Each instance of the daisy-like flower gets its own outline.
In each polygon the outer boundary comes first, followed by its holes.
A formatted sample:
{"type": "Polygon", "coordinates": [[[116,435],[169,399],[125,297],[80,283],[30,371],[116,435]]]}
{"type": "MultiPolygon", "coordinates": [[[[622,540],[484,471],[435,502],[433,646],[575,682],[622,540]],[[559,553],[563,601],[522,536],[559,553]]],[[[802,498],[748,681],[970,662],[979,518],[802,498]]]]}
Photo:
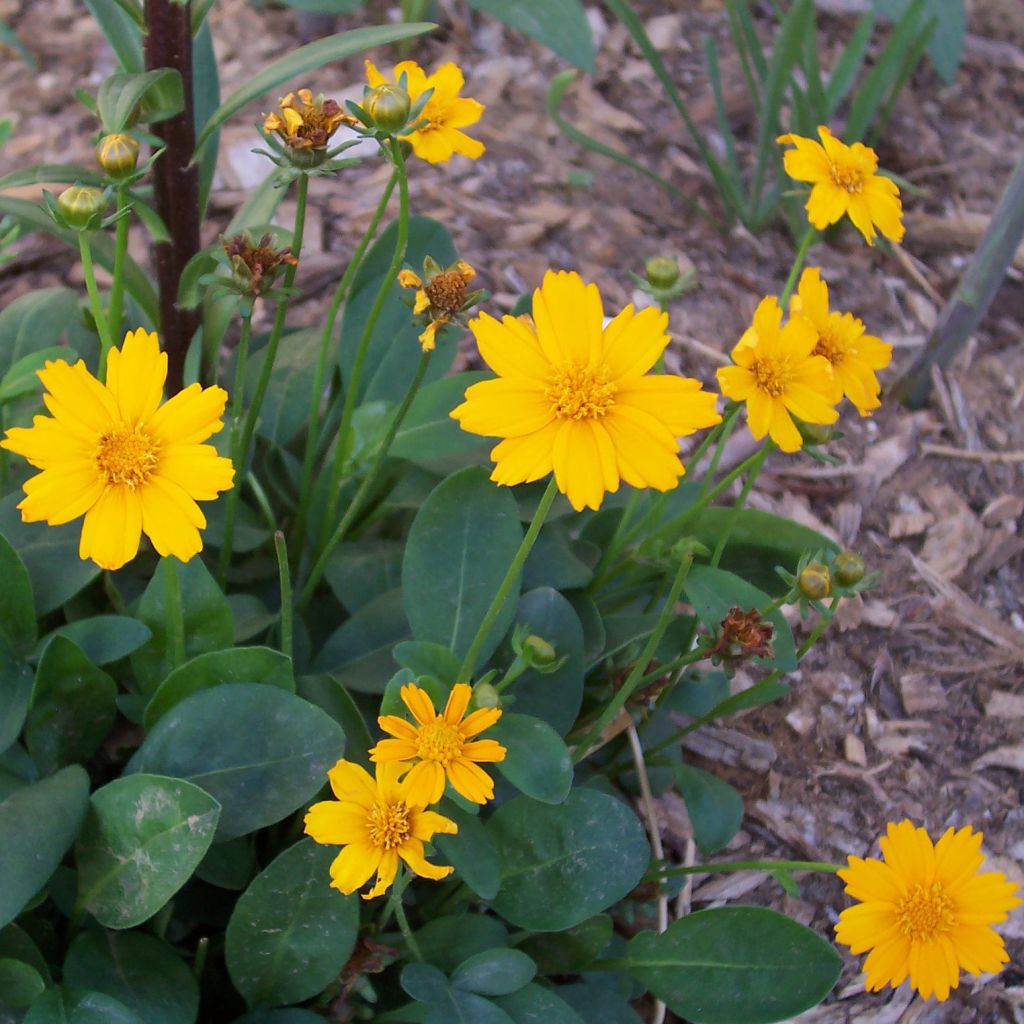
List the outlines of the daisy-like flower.
{"type": "Polygon", "coordinates": [[[263,127],[265,132],[277,134],[290,149],[308,149],[323,150],[341,125],[353,123],[355,119],[342,111],[336,101],[320,95],[314,96],[310,89],[301,89],[296,93],[291,93],[279,100],[280,114],[272,113],[266,115],[263,127]]]}
{"type": "Polygon", "coordinates": [[[433,351],[436,346],[436,333],[469,307],[483,293],[477,292],[467,295],[467,287],[477,272],[464,260],[458,260],[453,266],[443,270],[432,260],[428,259],[425,263],[423,279],[412,270],[404,269],[399,273],[399,282],[402,287],[416,289],[413,314],[427,317],[426,327],[418,338],[424,351],[433,351]]]}
{"type": "Polygon", "coordinates": [[[903,239],[902,208],[897,185],[890,179],[877,174],[878,158],[874,150],[858,142],[850,146],[835,138],[826,126],[818,126],[821,143],[791,133],[779,136],[777,142],[795,146],[783,155],[786,174],[796,180],[811,183],[812,189],[805,207],[810,223],[819,230],[823,230],[847,214],[869,244],[873,246],[877,228],[888,239],[897,242],[903,239]]]}
{"type": "MultiPolygon", "coordinates": [[[[409,141],[416,156],[430,163],[445,163],[456,153],[476,160],[485,152],[485,145],[460,130],[478,122],[486,107],[475,99],[459,96],[464,84],[464,75],[455,63],[446,63],[429,76],[415,61],[407,60],[395,65],[392,74],[393,82],[397,84],[404,73],[406,80],[406,88],[413,106],[426,90],[433,90],[418,119],[427,123],[414,131],[402,133],[400,137],[409,141]]],[[[367,60],[365,64],[368,82],[371,88],[390,83],[371,61],[367,60]]]]}
{"type": "Polygon", "coordinates": [[[494,797],[493,780],[477,764],[503,761],[507,750],[493,739],[473,739],[497,722],[502,713],[500,709],[480,709],[465,715],[473,691],[469,685],[459,682],[452,689],[443,713],[437,715],[429,695],[415,684],[406,684],[400,689],[402,700],[415,719],[415,725],[397,716],[382,716],[377,719],[380,728],[394,738],[382,740],[369,751],[374,763],[415,762],[404,781],[410,794],[425,805],[437,802],[444,793],[446,777],[458,793],[471,802],[482,804],[494,797]]]}
{"type": "Polygon", "coordinates": [[[1005,920],[1010,910],[1022,903],[1014,894],[1018,887],[999,872],[978,873],[985,857],[979,852],[983,837],[969,826],[956,831],[950,827],[934,846],[926,831],[907,821],[889,824],[880,844],[884,860],[848,857],[848,867],[837,872],[846,884],[845,892],[859,903],[843,911],[836,926],[836,939],[857,954],[869,952],[864,964],[867,990],[878,991],[887,984],[896,987],[909,976],[911,985],[925,1000],[934,994],[939,1001],[947,1000],[950,990],[958,987],[961,968],[973,975],[999,971],[1009,960],[1003,940],[991,926],[1005,920]]]}
{"type": "Polygon", "coordinates": [[[831,364],[834,383],[833,404],[837,404],[845,394],[862,416],[868,416],[879,407],[880,385],[874,371],[885,368],[891,360],[892,346],[866,333],[863,322],[849,313],[830,311],[828,289],[817,268],[808,268],[802,273],[797,293],[791,301],[790,311],[791,317],[801,316],[807,318],[814,326],[818,339],[812,354],[823,356],[831,364]]]}
{"type": "Polygon", "coordinates": [[[812,322],[804,317],[791,318],[782,328],[782,311],[774,296],[762,300],[755,312],[752,325],[739,340],[731,354],[735,365],[721,368],[716,372],[719,385],[725,397],[746,403],[748,424],[755,439],[760,440],[767,434],[784,452],[796,452],[802,447],[802,438],[792,416],[813,424],[832,424],[839,418],[831,400],[835,387],[829,362],[822,356],[813,354],[818,338],[812,322]]]}
{"type": "Polygon", "coordinates": [[[554,471],[557,486],[576,510],[600,507],[605,494],[617,491],[622,480],[634,487],[673,490],[684,472],[676,439],[720,422],[714,394],[703,391],[700,381],[669,375],[646,375],[668,344],[667,315],[651,307],[636,313],[630,304],[604,328],[602,301],[596,285],[584,283],[577,273],[548,272],[533,298],[533,319],[506,317],[500,322],[485,314],[469,322],[482,356],[499,378],[474,384],[466,391],[466,401],[450,413],[467,432],[504,438],[490,453],[496,465],[490,479],[503,486],[535,481],[554,471]]]}
{"type": "Polygon", "coordinates": [[[305,831],[318,843],[344,847],[330,866],[331,885],[347,895],[362,887],[376,871],[376,884],[362,898],[371,899],[385,892],[394,880],[400,858],[419,876],[436,880],[445,878],[453,871],[453,867],[433,865],[425,860],[423,843],[430,841],[435,834],[457,834],[457,824],[438,813],[426,810],[426,803],[413,792],[408,779],[400,780],[402,765],[395,763],[377,765],[374,779],[361,766],[341,759],[327,774],[336,799],[314,804],[305,815],[305,831]]]}
{"type": "Polygon", "coordinates": [[[160,352],[157,335],[141,329],[127,333],[122,348],[108,352],[106,385],[92,376],[81,359],[73,366],[61,360],[47,362],[38,374],[46,390],[43,399],[52,417],[36,415],[31,428],[10,428],[0,446],[23,456],[41,472],[24,482],[25,497],[19,505],[24,522],[66,523],[85,515],[78,553],[106,569],[117,570],[136,555],[144,531],[159,554],[186,561],[203,549],[200,532],[207,522],[196,501],[210,501],[233,485],[234,469],[230,460],[218,455],[214,446],[201,443],[221,429],[227,394],[222,388],[193,384],[161,405],[168,356],[160,352]]]}

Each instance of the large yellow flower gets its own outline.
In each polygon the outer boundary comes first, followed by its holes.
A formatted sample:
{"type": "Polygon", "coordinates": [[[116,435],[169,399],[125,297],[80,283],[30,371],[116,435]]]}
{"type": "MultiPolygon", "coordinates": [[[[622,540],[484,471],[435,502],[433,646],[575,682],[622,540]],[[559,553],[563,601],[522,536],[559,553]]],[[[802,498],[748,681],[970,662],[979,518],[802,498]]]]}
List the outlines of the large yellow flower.
{"type": "Polygon", "coordinates": [[[823,356],[813,354],[818,338],[812,322],[802,317],[792,318],[781,328],[782,311],[773,295],[762,300],[754,314],[752,327],[745,332],[731,353],[735,365],[717,370],[718,381],[725,397],[746,403],[748,424],[755,439],[760,440],[767,434],[785,452],[796,452],[802,447],[802,438],[793,420],[794,415],[807,423],[832,424],[839,416],[832,404],[834,382],[828,361],[823,356]]]}
{"type": "Polygon", "coordinates": [[[428,694],[414,683],[401,687],[402,700],[415,719],[415,725],[397,716],[382,716],[377,720],[381,729],[395,738],[382,740],[369,751],[374,763],[416,761],[404,780],[412,797],[425,805],[437,802],[444,793],[446,776],[456,791],[469,801],[481,804],[494,797],[493,780],[478,766],[477,762],[499,762],[505,758],[506,749],[492,739],[474,740],[477,735],[496,723],[502,714],[500,709],[479,709],[465,716],[472,693],[471,686],[459,682],[453,687],[443,713],[438,715],[428,694]]]}
{"type": "Polygon", "coordinates": [[[357,890],[376,872],[377,882],[362,898],[371,899],[385,892],[394,880],[400,858],[418,875],[435,880],[448,877],[453,867],[432,865],[424,859],[424,844],[436,834],[457,834],[457,825],[448,818],[425,809],[425,804],[412,793],[408,780],[399,781],[403,766],[395,763],[377,765],[375,780],[358,764],[340,759],[328,774],[332,791],[338,799],[314,804],[305,815],[305,830],[317,843],[343,846],[330,867],[331,885],[347,895],[357,890]]]}
{"type": "Polygon", "coordinates": [[[217,455],[214,446],[201,443],[219,430],[227,396],[224,389],[193,384],[161,406],[163,387],[167,371],[167,355],[160,352],[157,335],[141,329],[127,333],[121,350],[109,350],[106,385],[95,379],[80,359],[73,367],[62,360],[48,361],[38,374],[46,390],[43,399],[53,417],[35,416],[32,428],[10,428],[0,446],[23,456],[41,472],[24,482],[25,497],[19,506],[24,522],[43,521],[56,526],[84,515],[79,554],[106,569],[117,570],[136,555],[144,531],[161,555],[173,555],[185,562],[202,549],[200,532],[207,522],[196,501],[209,501],[232,486],[234,470],[230,460],[217,455]]]}
{"type": "Polygon", "coordinates": [[[637,488],[673,489],[685,471],[678,455],[677,438],[720,422],[715,397],[696,380],[668,375],[646,375],[668,344],[667,315],[649,307],[637,313],[630,304],[605,327],[601,297],[595,284],[585,285],[578,273],[548,272],[533,298],[533,319],[506,317],[500,322],[485,314],[469,322],[481,354],[498,378],[470,386],[464,403],[450,413],[467,432],[505,438],[490,453],[496,464],[491,480],[506,486],[537,480],[554,471],[556,483],[575,509],[599,508],[606,492],[616,492],[621,480],[637,488]]]}
{"type": "MultiPolygon", "coordinates": [[[[396,84],[404,72],[406,76],[406,88],[413,106],[421,95],[429,89],[433,90],[419,118],[427,122],[423,127],[401,136],[410,142],[416,156],[430,163],[445,163],[456,153],[476,160],[485,152],[485,145],[460,130],[478,122],[485,108],[476,100],[459,95],[464,84],[464,75],[455,63],[444,64],[429,77],[415,61],[405,60],[396,65],[391,73],[396,84]]],[[[371,89],[388,82],[373,63],[367,60],[365,64],[368,81],[371,89]]]]}
{"type": "Polygon", "coordinates": [[[899,243],[903,238],[902,209],[898,188],[892,179],[876,174],[878,160],[875,151],[859,142],[848,146],[833,136],[827,127],[819,126],[820,142],[792,134],[780,135],[777,142],[796,146],[784,154],[784,165],[787,174],[796,180],[811,183],[813,187],[806,205],[809,222],[817,229],[823,230],[847,214],[869,244],[873,246],[877,227],[886,238],[899,243]]]}
{"type": "Polygon", "coordinates": [[[803,316],[813,324],[818,339],[812,354],[823,356],[831,364],[834,382],[833,403],[837,404],[845,394],[862,416],[866,416],[879,407],[880,385],[874,371],[885,368],[891,360],[892,346],[875,337],[866,334],[863,322],[851,314],[829,310],[828,289],[817,268],[807,268],[801,276],[797,294],[791,301],[791,316],[803,316]]]}
{"type": "Polygon", "coordinates": [[[870,951],[864,963],[867,990],[876,992],[887,984],[896,987],[909,976],[911,986],[926,1000],[933,994],[942,1002],[958,985],[961,968],[972,975],[999,971],[1009,959],[1002,939],[991,926],[1007,919],[1008,912],[1022,902],[1013,895],[1018,887],[999,872],[978,873],[984,859],[979,851],[983,836],[968,826],[956,831],[950,827],[934,846],[926,831],[905,821],[887,826],[887,836],[879,840],[884,860],[848,857],[849,868],[837,872],[847,885],[845,891],[859,903],[843,911],[836,926],[836,939],[857,954],[870,951]]]}

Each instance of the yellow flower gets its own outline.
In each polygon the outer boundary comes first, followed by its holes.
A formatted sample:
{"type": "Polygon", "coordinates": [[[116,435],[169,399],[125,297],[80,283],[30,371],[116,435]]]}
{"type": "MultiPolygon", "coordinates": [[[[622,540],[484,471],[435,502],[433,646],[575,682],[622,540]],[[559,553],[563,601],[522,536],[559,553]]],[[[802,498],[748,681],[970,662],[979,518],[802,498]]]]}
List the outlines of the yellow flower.
{"type": "Polygon", "coordinates": [[[703,391],[699,381],[668,375],[645,375],[668,345],[667,315],[649,307],[637,313],[630,304],[604,328],[602,301],[596,285],[585,285],[578,273],[548,272],[533,298],[533,319],[506,317],[500,322],[484,314],[469,323],[483,358],[499,377],[470,386],[465,401],[450,414],[468,432],[505,438],[490,453],[496,464],[491,480],[506,486],[537,480],[554,471],[556,483],[575,509],[599,508],[606,493],[617,491],[621,480],[633,486],[667,491],[674,488],[685,471],[678,455],[677,438],[720,422],[715,395],[703,391]]]}
{"type": "Polygon", "coordinates": [[[790,317],[803,316],[813,324],[818,339],[812,354],[826,357],[832,368],[834,389],[831,399],[835,405],[846,395],[862,416],[868,416],[879,407],[880,386],[874,371],[885,368],[891,360],[892,346],[875,337],[866,334],[863,322],[849,313],[829,311],[828,289],[817,268],[808,268],[802,274],[796,296],[791,300],[790,317]]]}
{"type": "Polygon", "coordinates": [[[435,336],[437,331],[445,326],[467,307],[467,286],[476,274],[475,270],[463,260],[458,260],[451,268],[426,275],[425,282],[412,270],[404,269],[398,274],[401,287],[417,289],[412,314],[417,315],[425,314],[428,319],[425,329],[418,337],[423,351],[433,351],[436,346],[435,336]]]}
{"type": "Polygon", "coordinates": [[[939,1001],[947,1000],[950,990],[958,987],[961,968],[972,975],[999,971],[1009,960],[1002,939],[991,926],[1006,919],[1009,911],[1022,902],[1013,895],[1018,887],[1000,872],[977,873],[984,859],[979,851],[983,837],[969,826],[956,831],[950,827],[934,846],[926,831],[906,821],[887,826],[887,836],[879,840],[884,860],[848,857],[849,868],[837,872],[846,884],[845,892],[859,903],[841,912],[836,928],[836,939],[857,954],[870,951],[864,963],[867,990],[878,991],[887,984],[896,987],[909,976],[911,985],[925,1000],[934,994],[939,1001]]]}
{"type": "Polygon", "coordinates": [[[479,734],[496,723],[503,713],[498,708],[480,709],[464,716],[473,691],[469,685],[460,682],[453,687],[443,713],[437,716],[429,695],[413,683],[401,687],[401,698],[416,720],[416,725],[396,716],[378,717],[379,728],[396,738],[382,740],[370,750],[371,760],[376,763],[417,761],[404,780],[411,796],[425,805],[437,802],[444,793],[446,776],[456,791],[469,801],[482,804],[493,798],[493,781],[476,763],[504,761],[507,750],[493,739],[472,740],[479,734]]]}
{"type": "Polygon", "coordinates": [[[792,318],[781,328],[782,312],[775,297],[766,297],[754,313],[753,326],[745,332],[731,353],[735,365],[721,368],[717,372],[719,386],[726,397],[746,403],[748,424],[755,439],[761,440],[767,433],[784,452],[795,452],[801,448],[802,438],[793,420],[793,415],[809,423],[832,424],[839,416],[832,406],[834,383],[829,363],[824,357],[812,354],[818,339],[812,323],[803,317],[792,318]]]}
{"type": "Polygon", "coordinates": [[[432,865],[424,859],[424,845],[436,834],[457,834],[457,825],[448,818],[425,809],[426,803],[416,798],[408,779],[399,781],[403,766],[394,763],[377,765],[375,780],[360,765],[341,759],[327,774],[336,799],[314,804],[305,815],[305,830],[317,843],[343,846],[330,867],[331,885],[347,895],[359,889],[376,872],[376,884],[362,898],[371,899],[385,892],[395,878],[399,857],[419,876],[436,880],[448,877],[453,867],[432,865]]]}
{"type": "MultiPolygon", "coordinates": [[[[446,163],[455,153],[477,160],[486,150],[481,142],[466,135],[460,130],[478,122],[486,107],[474,99],[458,96],[465,82],[461,69],[454,63],[445,64],[429,77],[415,61],[405,60],[396,65],[391,73],[396,84],[404,72],[406,79],[406,88],[413,106],[425,91],[433,90],[422,111],[419,119],[428,122],[416,131],[403,133],[401,137],[409,141],[416,156],[430,163],[446,163]]],[[[367,59],[365,63],[368,82],[372,88],[389,83],[372,62],[367,59]]]]}
{"type": "Polygon", "coordinates": [[[899,243],[903,238],[902,209],[898,188],[892,180],[876,173],[878,161],[875,151],[859,142],[848,146],[833,136],[827,127],[821,125],[818,130],[822,143],[789,133],[779,136],[777,142],[796,146],[784,154],[785,171],[791,178],[813,184],[806,206],[809,221],[816,229],[823,230],[847,214],[869,244],[873,246],[877,227],[886,238],[899,243]]]}
{"type": "Polygon", "coordinates": [[[319,95],[315,97],[309,89],[300,89],[297,94],[291,93],[279,100],[280,115],[273,113],[266,115],[263,127],[265,132],[275,132],[291,149],[325,149],[330,139],[341,125],[354,123],[355,118],[342,112],[337,102],[319,95]]]}
{"type": "Polygon", "coordinates": [[[209,501],[232,486],[234,471],[231,461],[218,455],[213,446],[201,443],[219,430],[227,396],[224,389],[193,384],[161,405],[163,387],[167,371],[167,355],[160,352],[157,335],[141,329],[127,333],[121,350],[109,350],[106,385],[92,376],[81,359],[72,367],[62,360],[48,361],[38,375],[47,391],[42,398],[53,417],[35,416],[32,428],[10,428],[0,446],[23,456],[42,472],[24,482],[26,496],[19,506],[24,522],[44,521],[55,526],[85,515],[78,553],[106,569],[117,570],[136,555],[144,531],[160,554],[186,561],[203,549],[200,533],[207,521],[195,501],[209,501]]]}

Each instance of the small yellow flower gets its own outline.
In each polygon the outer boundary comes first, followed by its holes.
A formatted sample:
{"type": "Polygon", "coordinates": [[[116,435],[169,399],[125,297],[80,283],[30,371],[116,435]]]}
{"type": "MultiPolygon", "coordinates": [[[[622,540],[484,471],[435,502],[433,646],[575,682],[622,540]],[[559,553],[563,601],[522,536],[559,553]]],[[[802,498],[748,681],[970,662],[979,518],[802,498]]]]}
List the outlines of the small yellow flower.
{"type": "Polygon", "coordinates": [[[725,397],[746,403],[748,424],[755,439],[760,440],[767,434],[785,452],[796,452],[802,447],[802,438],[792,416],[810,423],[831,424],[839,417],[832,405],[834,384],[829,363],[824,357],[812,354],[818,339],[811,321],[797,316],[781,328],[782,312],[775,297],[766,297],[759,305],[754,315],[752,327],[745,332],[731,353],[735,365],[721,368],[716,372],[719,384],[725,397]]]}
{"type": "Polygon", "coordinates": [[[219,430],[227,396],[224,389],[193,384],[161,405],[163,387],[167,371],[167,355],[160,352],[157,335],[141,329],[127,333],[121,350],[109,350],[106,385],[92,376],[81,359],[73,366],[61,360],[47,362],[38,375],[47,391],[42,398],[53,417],[35,416],[32,428],[10,428],[0,446],[23,456],[41,472],[24,482],[25,498],[19,505],[24,522],[44,521],[53,526],[85,516],[78,554],[106,569],[117,570],[136,555],[144,531],[159,554],[187,561],[203,548],[200,532],[207,522],[196,501],[210,501],[233,485],[234,469],[230,460],[218,455],[214,446],[201,443],[219,430]]]}
{"type": "Polygon", "coordinates": [[[266,115],[263,127],[265,132],[275,132],[291,149],[325,149],[330,139],[341,125],[355,123],[355,118],[342,112],[337,102],[319,95],[315,97],[309,89],[301,89],[296,93],[290,93],[279,101],[280,114],[272,113],[266,115]]]}
{"type": "Polygon", "coordinates": [[[503,761],[507,750],[493,739],[472,739],[497,722],[503,712],[497,708],[479,709],[465,716],[473,690],[468,684],[458,683],[453,687],[443,713],[438,715],[428,694],[414,683],[401,687],[402,700],[415,719],[415,725],[397,716],[382,716],[377,720],[380,728],[394,738],[382,740],[369,752],[374,763],[416,761],[404,781],[411,796],[425,805],[437,802],[444,793],[446,776],[456,791],[469,801],[482,804],[493,798],[493,781],[477,764],[503,761]]]}
{"type": "Polygon", "coordinates": [[[426,280],[421,279],[414,271],[407,269],[400,271],[398,280],[402,287],[416,289],[413,315],[426,315],[429,319],[419,338],[423,351],[433,351],[436,346],[435,336],[437,331],[447,325],[467,307],[467,286],[476,274],[475,270],[463,260],[459,260],[450,268],[426,274],[426,280]]]}
{"type": "Polygon", "coordinates": [[[796,146],[784,154],[785,172],[795,180],[811,183],[813,187],[806,205],[809,222],[820,231],[848,214],[869,245],[874,245],[875,225],[886,238],[899,243],[903,238],[902,209],[898,188],[892,180],[877,174],[878,159],[874,150],[858,142],[848,146],[833,136],[827,127],[821,125],[818,130],[822,143],[789,133],[779,136],[777,142],[796,146]]]}
{"type": "Polygon", "coordinates": [[[496,465],[490,479],[507,486],[541,479],[553,471],[558,488],[576,509],[599,508],[606,493],[615,493],[622,481],[639,488],[674,489],[685,471],[678,454],[677,438],[720,422],[715,395],[704,391],[699,381],[670,375],[647,375],[668,343],[668,316],[651,307],[636,313],[630,304],[605,327],[601,296],[595,284],[586,285],[577,273],[549,272],[533,297],[533,319],[506,317],[500,322],[485,314],[469,322],[483,358],[499,377],[470,386],[464,403],[450,413],[467,432],[504,438],[490,453],[496,465]]]}
{"type": "Polygon", "coordinates": [[[956,831],[950,827],[934,846],[926,831],[907,820],[887,826],[887,835],[879,841],[884,859],[848,857],[848,867],[837,872],[846,884],[845,892],[859,902],[841,913],[836,928],[836,939],[857,954],[870,951],[864,963],[867,991],[878,991],[888,984],[895,988],[909,976],[910,984],[925,1000],[933,995],[943,1002],[958,985],[961,968],[973,975],[999,971],[1009,960],[1003,940],[991,926],[1005,920],[1010,910],[1022,903],[1014,894],[1018,887],[999,872],[978,873],[985,857],[979,852],[983,837],[969,826],[956,831]]]}
{"type": "Polygon", "coordinates": [[[828,289],[817,268],[808,268],[802,273],[797,295],[792,298],[790,310],[791,317],[803,316],[813,324],[818,339],[812,354],[825,357],[832,367],[834,386],[832,402],[837,405],[845,394],[862,416],[868,416],[879,407],[880,385],[874,371],[885,368],[891,360],[892,346],[875,337],[866,334],[863,322],[851,314],[829,311],[828,289]]]}
{"type": "Polygon", "coordinates": [[[454,822],[439,814],[425,809],[426,804],[413,793],[408,778],[400,781],[402,766],[394,763],[377,765],[375,780],[360,765],[341,759],[327,774],[336,799],[314,804],[305,815],[305,830],[316,842],[344,847],[330,866],[331,885],[347,895],[359,889],[376,872],[376,885],[362,897],[368,900],[384,893],[394,880],[400,858],[419,876],[436,880],[446,878],[453,867],[433,865],[425,860],[423,843],[430,841],[435,834],[457,834],[458,828],[454,822]]]}
{"type": "MultiPolygon", "coordinates": [[[[422,111],[419,119],[427,122],[423,127],[411,132],[407,131],[400,136],[409,141],[416,156],[430,163],[445,163],[456,153],[476,160],[484,154],[485,146],[460,130],[478,122],[485,107],[475,99],[459,96],[464,84],[464,75],[455,63],[444,64],[429,77],[415,61],[407,60],[395,65],[392,74],[393,82],[397,84],[404,72],[406,79],[406,89],[413,105],[426,90],[433,90],[422,111]]],[[[372,62],[367,60],[365,64],[369,85],[373,88],[389,83],[372,62]]]]}

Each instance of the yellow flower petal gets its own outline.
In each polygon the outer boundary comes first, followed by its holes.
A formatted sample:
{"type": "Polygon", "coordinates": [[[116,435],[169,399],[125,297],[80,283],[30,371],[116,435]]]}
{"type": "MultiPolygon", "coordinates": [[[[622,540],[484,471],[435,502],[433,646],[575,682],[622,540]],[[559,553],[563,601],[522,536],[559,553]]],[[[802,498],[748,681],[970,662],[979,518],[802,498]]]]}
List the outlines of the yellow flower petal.
{"type": "Polygon", "coordinates": [[[366,770],[356,763],[340,759],[328,773],[328,779],[333,793],[339,800],[354,802],[366,808],[371,808],[378,796],[376,783],[366,770]]]}
{"type": "Polygon", "coordinates": [[[25,497],[18,505],[24,522],[44,521],[51,525],[60,525],[82,516],[96,503],[106,486],[92,461],[59,464],[27,480],[24,485],[25,497]]]}
{"type": "Polygon", "coordinates": [[[429,696],[426,691],[412,683],[402,685],[400,692],[401,698],[420,726],[432,723],[437,716],[429,696]]]}
{"type": "Polygon", "coordinates": [[[227,399],[227,392],[216,386],[205,388],[195,382],[175,395],[160,407],[149,421],[149,429],[162,445],[195,444],[201,443],[223,428],[222,419],[227,399]]]}
{"type": "Polygon", "coordinates": [[[195,503],[181,487],[154,475],[147,486],[138,489],[138,500],[141,505],[143,530],[161,556],[174,556],[185,563],[202,549],[202,540],[198,529],[206,527],[205,517],[195,503]]]}
{"type": "Polygon", "coordinates": [[[440,880],[449,876],[454,869],[450,866],[431,865],[424,857],[422,843],[416,839],[410,839],[398,849],[398,854],[418,876],[434,880],[440,880]]]}
{"type": "Polygon", "coordinates": [[[620,381],[638,377],[650,370],[662,354],[669,341],[667,333],[668,315],[650,306],[636,314],[632,305],[627,305],[603,330],[603,358],[613,380],[620,381]]]}
{"type": "Polygon", "coordinates": [[[444,794],[445,786],[445,770],[438,761],[424,760],[415,764],[404,778],[402,784],[402,794],[409,806],[425,807],[438,802],[444,794]]]}
{"type": "Polygon", "coordinates": [[[126,334],[121,350],[113,349],[108,353],[106,385],[118,404],[122,420],[134,427],[151,417],[160,404],[167,372],[167,354],[160,351],[157,335],[140,328],[126,334]]]}
{"type": "Polygon", "coordinates": [[[448,768],[447,773],[449,780],[456,791],[467,800],[475,803],[482,804],[492,799],[494,795],[493,780],[473,762],[465,758],[460,758],[452,763],[448,768]]]}
{"type": "Polygon", "coordinates": [[[142,507],[138,495],[124,486],[107,486],[98,499],[85,515],[79,547],[79,554],[82,559],[91,559],[102,568],[109,570],[119,569],[137,554],[141,538],[142,524],[142,507]]]}
{"type": "Polygon", "coordinates": [[[359,842],[345,846],[334,860],[330,866],[331,885],[347,896],[361,887],[380,866],[382,858],[381,851],[368,843],[359,842]]]}
{"type": "Polygon", "coordinates": [[[304,821],[305,832],[318,843],[342,845],[367,843],[366,814],[364,809],[350,803],[343,803],[336,801],[323,801],[312,805],[307,812],[304,821]]]}
{"type": "Polygon", "coordinates": [[[594,366],[602,355],[602,334],[603,310],[599,292],[595,285],[584,283],[577,273],[547,271],[540,288],[533,294],[533,315],[541,348],[549,362],[556,366],[560,364],[572,364],[579,367],[594,366]]]}
{"type": "Polygon", "coordinates": [[[456,725],[462,720],[469,705],[472,695],[472,688],[466,683],[456,683],[450,693],[442,716],[448,724],[456,725]]]}

